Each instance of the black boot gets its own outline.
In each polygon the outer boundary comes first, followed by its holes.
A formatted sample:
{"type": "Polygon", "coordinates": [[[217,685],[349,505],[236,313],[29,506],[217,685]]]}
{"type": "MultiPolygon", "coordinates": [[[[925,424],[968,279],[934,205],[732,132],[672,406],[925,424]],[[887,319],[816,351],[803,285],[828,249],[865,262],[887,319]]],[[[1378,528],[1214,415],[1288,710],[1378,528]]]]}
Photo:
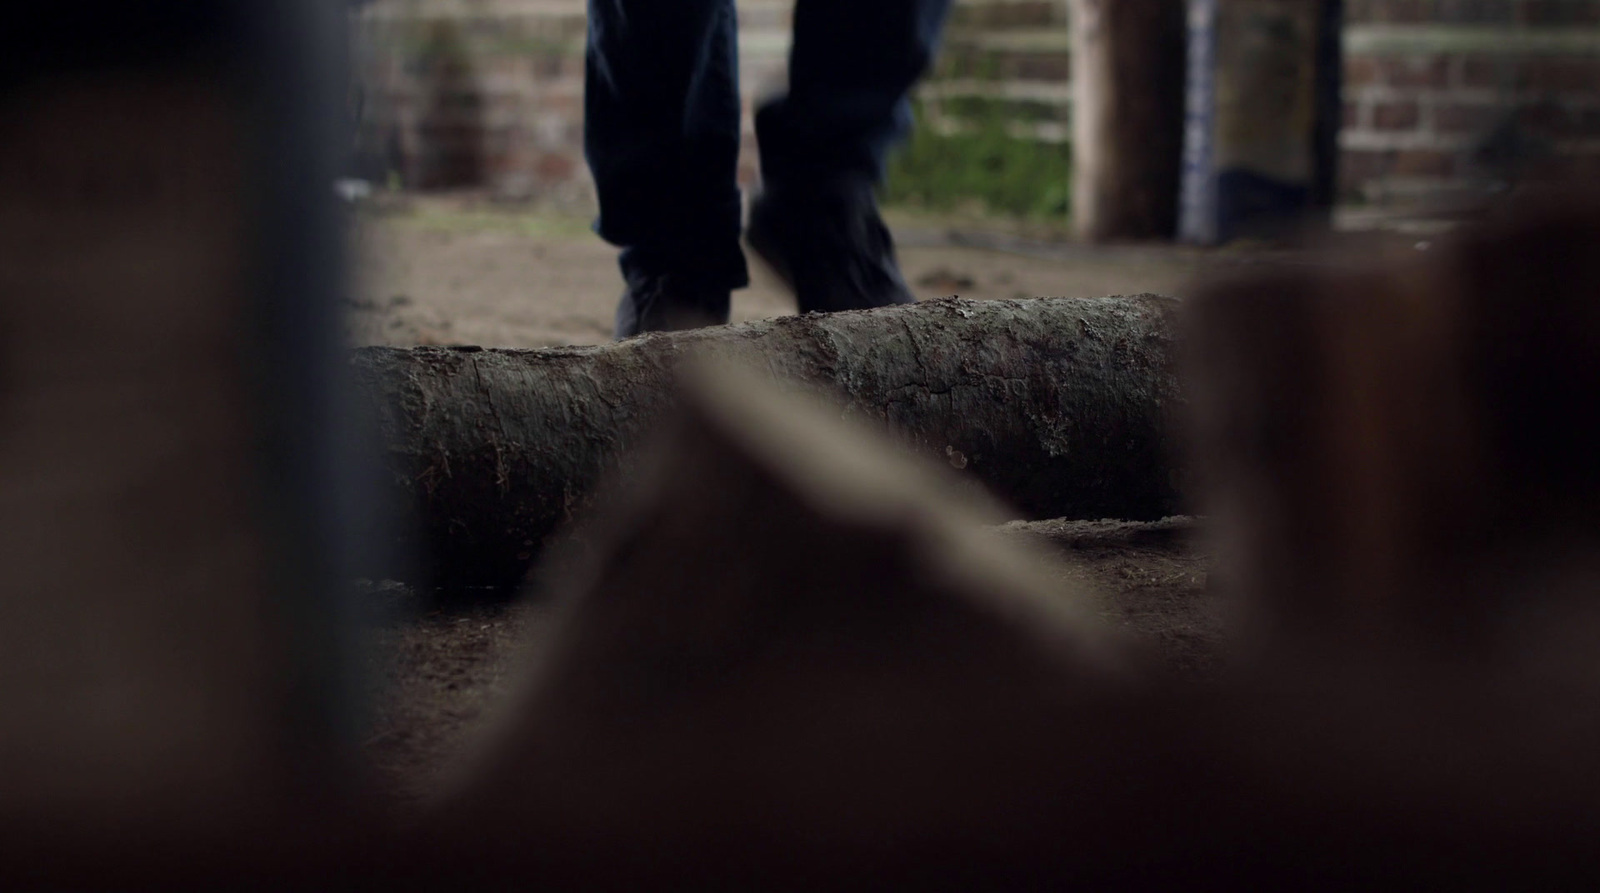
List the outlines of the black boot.
{"type": "Polygon", "coordinates": [[[800,313],[872,308],[915,301],[898,267],[891,234],[879,215],[870,187],[803,188],[771,186],[753,202],[746,236],[750,247],[795,292],[800,313]]]}
{"type": "Polygon", "coordinates": [[[647,332],[683,330],[723,324],[729,320],[731,290],[725,287],[710,286],[691,277],[674,274],[639,275],[628,276],[628,284],[617,309],[615,324],[615,337],[619,340],[647,332]]]}

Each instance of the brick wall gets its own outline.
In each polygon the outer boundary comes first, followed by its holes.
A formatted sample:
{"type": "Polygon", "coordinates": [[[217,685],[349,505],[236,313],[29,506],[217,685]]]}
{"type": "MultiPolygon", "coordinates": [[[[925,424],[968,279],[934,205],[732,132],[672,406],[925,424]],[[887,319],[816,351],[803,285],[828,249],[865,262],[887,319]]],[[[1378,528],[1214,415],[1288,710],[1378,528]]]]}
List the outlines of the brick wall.
{"type": "Polygon", "coordinates": [[[1344,127],[1341,137],[1341,184],[1346,196],[1381,203],[1403,203],[1495,189],[1518,178],[1554,172],[1600,179],[1600,0],[1347,0],[1344,127]]]}
{"type": "MultiPolygon", "coordinates": [[[[357,68],[365,94],[359,145],[362,175],[382,180],[392,171],[409,188],[484,186],[505,197],[535,196],[578,207],[592,201],[592,186],[581,154],[584,0],[374,0],[355,16],[357,68]]],[[[1061,142],[1068,136],[1069,70],[1064,0],[962,0],[953,16],[937,78],[924,91],[930,115],[944,128],[957,128],[978,102],[1016,113],[1018,136],[1061,142]]],[[[738,178],[747,186],[758,176],[752,121],[752,107],[784,84],[793,0],[739,0],[741,83],[745,106],[744,143],[738,178]]]]}
{"type": "Polygon", "coordinates": [[[953,13],[936,70],[920,91],[924,111],[938,129],[951,130],[965,126],[975,115],[1003,115],[1012,121],[1011,130],[1015,136],[1051,142],[1066,142],[1070,134],[1070,52],[1065,0],[960,0],[953,13]]]}
{"type": "MultiPolygon", "coordinates": [[[[485,187],[505,197],[539,197],[578,207],[592,203],[592,188],[582,154],[585,0],[375,0],[355,15],[356,67],[365,94],[358,140],[362,174],[385,180],[391,170],[406,187],[422,188],[485,187]]],[[[745,150],[739,177],[747,184],[755,178],[754,142],[748,109],[759,97],[782,84],[789,44],[790,0],[746,0],[741,3],[741,83],[745,97],[745,150]]]]}
{"type": "MultiPolygon", "coordinates": [[[[1600,0],[1347,0],[1346,92],[1340,186],[1346,197],[1391,204],[1489,188],[1536,168],[1600,175],[1600,0]]],[[[579,207],[593,201],[581,150],[584,0],[374,0],[357,15],[358,58],[367,95],[360,145],[369,177],[393,169],[407,186],[426,188],[483,184],[505,196],[539,196],[579,207]]],[[[1017,136],[1060,142],[1070,133],[1070,60],[1064,0],[959,0],[936,76],[921,91],[931,124],[957,130],[976,111],[1005,114],[1017,136]]],[[[758,175],[748,108],[783,83],[792,0],[741,0],[741,76],[746,105],[745,142],[739,177],[747,185],[758,175]]]]}

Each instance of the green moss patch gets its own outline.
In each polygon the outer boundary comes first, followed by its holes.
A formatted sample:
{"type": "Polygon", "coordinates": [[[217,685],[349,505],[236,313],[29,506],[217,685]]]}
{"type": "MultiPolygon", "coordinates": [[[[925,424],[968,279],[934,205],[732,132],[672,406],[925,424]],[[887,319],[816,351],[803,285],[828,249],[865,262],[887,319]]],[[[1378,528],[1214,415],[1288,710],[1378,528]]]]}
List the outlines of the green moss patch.
{"type": "Polygon", "coordinates": [[[1012,117],[1001,103],[964,102],[960,129],[949,133],[931,126],[919,103],[918,125],[910,142],[892,160],[883,196],[886,203],[938,211],[953,210],[979,203],[990,213],[1034,219],[1064,219],[1070,214],[1071,146],[1020,137],[1012,131],[1012,117]]]}

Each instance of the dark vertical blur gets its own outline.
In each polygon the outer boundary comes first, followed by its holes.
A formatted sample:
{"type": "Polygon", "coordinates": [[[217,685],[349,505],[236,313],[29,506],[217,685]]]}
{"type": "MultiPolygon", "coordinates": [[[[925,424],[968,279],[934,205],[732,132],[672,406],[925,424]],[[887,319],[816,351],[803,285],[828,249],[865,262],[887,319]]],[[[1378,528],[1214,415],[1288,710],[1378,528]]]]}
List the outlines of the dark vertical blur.
{"type": "MultiPolygon", "coordinates": [[[[73,779],[74,763],[152,773],[129,790],[163,789],[181,804],[227,795],[181,790],[199,778],[290,774],[312,791],[340,773],[361,719],[354,683],[355,611],[347,590],[384,514],[362,476],[369,432],[344,384],[346,361],[338,315],[345,274],[344,229],[332,187],[347,161],[346,7],[338,3],[119,0],[115,2],[33,3],[9,8],[0,38],[0,152],[32,161],[63,179],[29,189],[27,170],[14,170],[0,200],[9,235],[0,260],[0,309],[65,337],[80,328],[90,364],[129,345],[131,360],[35,395],[42,404],[62,393],[137,421],[141,401],[154,404],[199,378],[239,379],[212,389],[235,397],[177,418],[168,438],[201,459],[228,417],[243,419],[241,473],[200,491],[175,467],[148,476],[143,466],[71,506],[42,497],[32,509],[76,571],[106,585],[31,592],[16,577],[1,583],[12,642],[67,643],[56,660],[70,664],[84,629],[126,613],[101,650],[122,660],[75,672],[60,693],[37,680],[0,680],[0,753],[51,754],[50,741],[72,741],[77,697],[115,700],[127,676],[168,682],[135,693],[173,708],[180,725],[163,733],[204,752],[205,731],[250,752],[216,754],[214,769],[183,768],[180,748],[139,714],[137,697],[116,705],[150,742],[153,764],[118,757],[117,739],[53,749],[54,771],[73,779]],[[140,214],[150,215],[164,254],[61,285],[17,247],[33,239],[64,246],[85,232],[81,264],[93,263],[100,241],[121,251],[140,214]],[[262,579],[208,579],[206,540],[188,541],[184,520],[235,502],[243,506],[262,579]],[[102,541],[156,558],[144,578],[74,539],[103,520],[102,541]],[[82,126],[80,152],[38,152],[40,120],[50,127],[82,126]],[[216,146],[209,156],[162,154],[150,146],[216,146]],[[195,237],[197,208],[215,217],[213,238],[195,237]],[[92,109],[109,110],[123,131],[95,129],[92,109]],[[137,197],[107,214],[104,187],[137,197]],[[226,301],[214,331],[192,322],[226,301]],[[139,320],[121,339],[104,335],[122,317],[139,320]],[[81,110],[65,118],[52,107],[72,100],[81,110]],[[130,153],[115,143],[118,132],[135,134],[130,153]],[[171,790],[160,788],[158,767],[173,774],[171,790]],[[263,732],[265,756],[254,755],[254,732],[263,732]],[[103,518],[80,509],[103,498],[103,518]],[[74,302],[51,304],[52,287],[74,302]],[[25,700],[34,714],[11,709],[25,700]]],[[[66,459],[50,471],[62,480],[115,466],[117,427],[109,423],[76,469],[66,459]]],[[[28,481],[12,477],[6,505],[26,507],[28,481]]],[[[42,355],[23,375],[44,380],[53,358],[42,355]]],[[[53,553],[34,556],[38,578],[51,579],[53,553]]],[[[10,413],[0,420],[0,439],[23,437],[10,413]]],[[[107,791],[114,809],[143,810],[107,791]]],[[[57,427],[93,432],[95,418],[57,427]]],[[[49,794],[48,781],[23,786],[49,794]]]]}
{"type": "Polygon", "coordinates": [[[1331,213],[1338,200],[1339,134],[1343,123],[1344,0],[1319,0],[1320,20],[1318,24],[1316,75],[1316,133],[1314,145],[1314,169],[1310,205],[1320,219],[1331,221],[1331,213]]]}
{"type": "Polygon", "coordinates": [[[286,556],[278,583],[291,618],[293,647],[298,648],[295,698],[313,743],[325,735],[348,742],[358,733],[361,714],[354,687],[357,611],[347,588],[359,569],[372,564],[370,551],[381,547],[378,526],[386,516],[371,477],[372,428],[348,390],[340,297],[346,284],[345,228],[330,186],[347,166],[350,143],[348,15],[344,4],[313,1],[215,3],[235,17],[242,99],[254,107],[259,142],[262,275],[255,298],[258,314],[257,384],[265,413],[265,495],[286,556]]]}

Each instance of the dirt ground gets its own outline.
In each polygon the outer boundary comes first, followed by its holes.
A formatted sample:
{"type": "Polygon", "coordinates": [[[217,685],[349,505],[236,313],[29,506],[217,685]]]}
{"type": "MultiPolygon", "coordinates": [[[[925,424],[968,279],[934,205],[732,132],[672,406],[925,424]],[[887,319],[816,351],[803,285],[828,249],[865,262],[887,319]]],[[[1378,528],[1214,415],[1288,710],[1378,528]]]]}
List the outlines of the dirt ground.
{"type": "MultiPolygon", "coordinates": [[[[494,719],[496,707],[522,677],[521,672],[555,628],[551,604],[531,597],[508,605],[429,608],[401,587],[374,587],[369,594],[388,611],[389,620],[376,630],[370,656],[372,678],[378,687],[377,706],[366,749],[380,785],[404,808],[426,798],[471,751],[473,736],[494,719]]],[[[1018,522],[999,528],[1002,535],[1035,541],[1057,556],[1062,598],[1092,597],[1106,622],[1123,625],[1148,642],[1174,671],[1208,678],[1220,667],[1223,641],[1222,607],[1207,589],[1209,560],[1197,543],[1195,524],[1186,518],[1147,524],[1120,522],[1018,522]]]]}
{"type": "MultiPolygon", "coordinates": [[[[357,344],[469,344],[487,347],[535,347],[603,343],[611,338],[614,309],[623,288],[613,249],[590,232],[584,219],[552,212],[499,208],[487,202],[458,197],[409,198],[397,211],[359,213],[355,241],[358,276],[349,315],[351,337],[357,344]]],[[[966,245],[935,222],[919,220],[895,226],[902,266],[919,299],[959,296],[974,299],[1150,293],[1178,295],[1213,256],[1183,249],[1153,249],[1029,251],[1023,244],[1007,252],[966,245]]],[[[752,286],[735,294],[732,315],[735,322],[794,313],[793,300],[765,267],[752,260],[752,286]]]]}

